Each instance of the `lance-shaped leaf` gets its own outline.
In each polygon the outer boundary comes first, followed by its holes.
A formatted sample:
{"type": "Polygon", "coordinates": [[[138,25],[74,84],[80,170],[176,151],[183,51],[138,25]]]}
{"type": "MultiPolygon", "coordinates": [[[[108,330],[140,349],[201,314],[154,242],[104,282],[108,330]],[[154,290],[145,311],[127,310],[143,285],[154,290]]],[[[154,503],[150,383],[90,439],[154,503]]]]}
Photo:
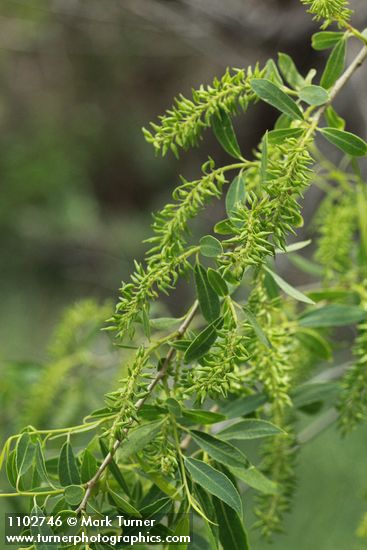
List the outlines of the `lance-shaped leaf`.
{"type": "Polygon", "coordinates": [[[312,35],[312,45],[313,49],[320,51],[334,47],[343,37],[344,33],[342,32],[335,32],[326,31],[322,32],[318,32],[312,35]]]}
{"type": "Polygon", "coordinates": [[[302,249],[308,246],[313,241],[309,240],[305,240],[307,241],[302,241],[296,242],[286,246],[284,249],[277,249],[274,251],[278,254],[288,253],[297,251],[302,249]]]}
{"type": "MultiPolygon", "coordinates": [[[[125,492],[128,496],[130,493],[129,488],[116,463],[114,460],[111,460],[108,466],[108,468],[114,478],[119,485],[125,492]]],[[[106,457],[109,451],[107,446],[103,440],[104,439],[99,439],[99,443],[103,456],[106,457]]]]}
{"type": "Polygon", "coordinates": [[[241,516],[242,514],[242,504],[240,496],[234,485],[226,475],[201,460],[190,458],[185,458],[185,464],[186,468],[191,476],[193,481],[198,484],[211,494],[215,496],[224,502],[241,516]]]}
{"type": "Polygon", "coordinates": [[[324,71],[320,83],[322,87],[328,89],[332,87],[336,81],[341,75],[344,69],[346,57],[346,39],[341,39],[343,40],[338,41],[331,53],[329,57],[324,71]]]}
{"type": "Polygon", "coordinates": [[[350,132],[345,131],[337,128],[328,127],[320,129],[320,131],[325,138],[345,153],[346,153],[352,156],[359,157],[367,155],[367,143],[361,138],[350,132]]]}
{"type": "Polygon", "coordinates": [[[261,406],[267,402],[267,396],[263,393],[258,394],[248,395],[244,397],[240,397],[232,401],[227,402],[221,409],[225,415],[227,419],[232,419],[247,415],[255,411],[261,406]]]}
{"type": "Polygon", "coordinates": [[[233,157],[237,159],[241,159],[242,157],[239,145],[234,131],[232,122],[231,118],[227,112],[222,109],[212,119],[212,127],[215,135],[219,142],[227,153],[233,157]]]}
{"type": "Polygon", "coordinates": [[[265,79],[253,79],[251,82],[251,86],[260,99],[268,103],[293,119],[303,120],[303,113],[293,99],[289,97],[289,96],[273,83],[265,79]]]}
{"type": "Polygon", "coordinates": [[[201,332],[195,338],[187,349],[185,353],[184,358],[185,363],[189,363],[201,357],[209,351],[211,347],[214,343],[217,337],[217,332],[221,327],[223,323],[223,319],[221,316],[209,325],[201,332]]]}
{"type": "Polygon", "coordinates": [[[208,280],[213,289],[218,295],[222,297],[226,296],[229,292],[228,287],[226,282],[223,278],[218,271],[214,270],[210,267],[207,272],[208,278],[208,280]]]}
{"type": "Polygon", "coordinates": [[[339,304],[331,304],[305,313],[299,318],[298,323],[303,327],[330,327],[345,326],[357,323],[366,319],[367,313],[364,309],[358,306],[339,304]]]}
{"type": "Polygon", "coordinates": [[[257,321],[255,316],[254,315],[248,307],[243,307],[246,316],[249,323],[252,327],[259,340],[266,346],[270,348],[271,344],[268,339],[266,335],[257,321]]]}
{"type": "Polygon", "coordinates": [[[116,505],[118,508],[126,513],[135,517],[141,517],[141,515],[139,511],[133,506],[124,498],[119,494],[114,491],[110,488],[108,490],[109,495],[112,500],[116,505]]]}
{"type": "Polygon", "coordinates": [[[256,490],[265,494],[276,494],[278,491],[278,485],[262,474],[255,466],[251,465],[249,468],[245,469],[230,468],[230,472],[238,479],[256,490]]]}
{"type": "Polygon", "coordinates": [[[309,104],[309,105],[318,106],[325,104],[329,99],[329,95],[327,91],[320,86],[314,85],[309,85],[301,88],[298,95],[301,100],[309,104]]]}
{"type": "Polygon", "coordinates": [[[268,162],[268,132],[266,132],[262,140],[261,154],[260,169],[260,180],[263,185],[266,181],[266,174],[268,162]]]}
{"type": "Polygon", "coordinates": [[[197,295],[201,311],[205,319],[209,322],[216,320],[219,316],[220,312],[220,302],[217,293],[213,289],[209,282],[206,270],[198,263],[195,266],[194,273],[197,295]]]}
{"type": "Polygon", "coordinates": [[[82,460],[80,474],[81,472],[81,479],[83,483],[87,483],[96,473],[98,469],[97,461],[91,452],[87,449],[84,450],[82,460]]]}
{"type": "Polygon", "coordinates": [[[264,266],[264,268],[269,274],[275,282],[286,294],[299,301],[309,304],[315,304],[312,300],[297,289],[293,287],[282,278],[271,270],[269,267],[264,266]]]}
{"type": "Polygon", "coordinates": [[[30,532],[36,541],[39,539],[39,543],[37,541],[34,547],[37,550],[55,550],[55,544],[51,543],[41,542],[44,536],[44,540],[49,540],[46,538],[51,536],[50,541],[54,535],[54,534],[49,524],[46,520],[45,515],[41,508],[35,504],[32,509],[31,516],[35,516],[39,518],[39,521],[35,521],[31,522],[30,527],[30,532]],[[43,522],[41,518],[45,518],[43,522]]]}
{"type": "Polygon", "coordinates": [[[229,187],[227,192],[225,201],[226,207],[226,211],[229,218],[231,218],[235,212],[237,206],[242,204],[246,201],[245,173],[241,173],[234,178],[229,187]]]}
{"type": "Polygon", "coordinates": [[[222,253],[223,251],[222,245],[219,240],[214,237],[210,235],[206,235],[200,239],[200,251],[203,256],[210,257],[216,257],[222,253]]]}
{"type": "Polygon", "coordinates": [[[59,479],[62,486],[77,485],[81,483],[79,472],[74,454],[70,444],[67,440],[63,446],[61,450],[58,462],[58,469],[59,479]]]}
{"type": "Polygon", "coordinates": [[[210,434],[194,430],[190,431],[192,438],[200,448],[208,454],[212,458],[218,462],[228,467],[239,468],[249,468],[249,462],[246,456],[238,449],[231,444],[221,440],[210,434]]]}
{"type": "Polygon", "coordinates": [[[44,459],[43,450],[40,441],[37,441],[36,447],[35,462],[36,470],[40,479],[41,480],[47,483],[51,483],[50,482],[44,459]]]}
{"type": "Polygon", "coordinates": [[[24,475],[32,465],[35,456],[36,450],[36,446],[34,442],[33,442],[29,433],[25,431],[22,435],[18,441],[16,447],[16,464],[18,476],[24,475]]]}
{"type": "Polygon", "coordinates": [[[219,526],[218,532],[220,541],[223,548],[223,550],[249,550],[250,548],[248,538],[239,514],[220,500],[215,498],[213,501],[215,507],[217,519],[219,526]]]}
{"type": "Polygon", "coordinates": [[[6,462],[6,471],[7,477],[9,482],[12,487],[16,488],[18,474],[16,464],[16,450],[14,449],[15,450],[11,451],[7,457],[6,462]]]}
{"type": "Polygon", "coordinates": [[[244,419],[244,420],[226,427],[217,434],[219,438],[226,441],[229,440],[248,440],[278,435],[285,432],[282,429],[267,421],[255,419],[244,419]]]}
{"type": "Polygon", "coordinates": [[[339,116],[332,106],[328,106],[328,107],[325,112],[325,116],[327,123],[329,127],[336,128],[340,130],[344,130],[346,123],[346,122],[343,118],[339,116]]]}
{"type": "MultiPolygon", "coordinates": [[[[178,522],[174,530],[173,536],[176,537],[184,537],[184,536],[188,537],[190,534],[190,514],[184,514],[178,522]]],[[[189,544],[181,542],[177,544],[170,544],[169,547],[170,550],[187,550],[189,544]]],[[[177,538],[172,540],[178,540],[177,538]]]]}
{"type": "Polygon", "coordinates": [[[305,81],[301,74],[299,73],[297,68],[294,62],[290,56],[283,53],[278,53],[278,64],[281,72],[284,78],[288,83],[292,87],[296,89],[301,87],[305,85],[305,81]]]}
{"type": "Polygon", "coordinates": [[[268,144],[280,144],[284,143],[284,140],[288,138],[297,138],[301,136],[304,131],[302,128],[287,128],[283,129],[277,129],[273,130],[268,133],[268,144]]]}
{"type": "Polygon", "coordinates": [[[222,414],[215,412],[198,409],[183,409],[182,413],[184,417],[187,421],[186,423],[208,425],[216,423],[221,422],[227,418],[222,414]]]}

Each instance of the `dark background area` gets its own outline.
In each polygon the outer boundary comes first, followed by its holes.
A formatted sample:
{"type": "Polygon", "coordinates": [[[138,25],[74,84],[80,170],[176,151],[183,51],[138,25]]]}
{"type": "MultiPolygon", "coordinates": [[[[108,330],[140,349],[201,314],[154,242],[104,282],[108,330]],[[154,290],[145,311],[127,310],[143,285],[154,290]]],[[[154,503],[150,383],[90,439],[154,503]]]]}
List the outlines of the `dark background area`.
{"type": "MultiPolygon", "coordinates": [[[[0,361],[42,359],[45,355],[45,345],[64,307],[85,296],[117,299],[120,282],[130,274],[133,258],[141,258],[144,251],[143,239],[149,236],[150,213],[162,206],[176,185],[180,172],[188,178],[196,178],[209,153],[219,165],[229,160],[208,130],[201,147],[181,155],[180,160],[155,158],[152,148],[144,140],[140,130],[172,104],[172,98],[222,74],[226,68],[262,63],[279,51],[291,54],[303,74],[313,67],[320,70],[325,60],[325,53],[312,51],[309,38],[318,27],[297,0],[30,0],[2,0],[0,8],[0,326],[0,361]]],[[[332,550],[358,549],[367,547],[353,537],[365,504],[363,499],[367,486],[365,474],[366,430],[362,428],[345,443],[332,431],[305,450],[301,466],[301,490],[297,499],[297,513],[290,518],[290,535],[274,548],[332,550]]],[[[366,138],[367,119],[366,68],[358,73],[337,102],[337,110],[348,119],[348,128],[366,138]]],[[[274,123],[276,112],[260,104],[234,122],[243,153],[250,155],[264,131],[274,123]]],[[[367,26],[366,0],[353,1],[355,26],[361,29],[367,26]]],[[[311,219],[320,197],[318,190],[308,194],[305,201],[306,218],[311,219]]],[[[176,298],[169,305],[173,314],[181,307],[176,298]]],[[[213,222],[211,210],[204,215],[204,223],[213,222]]],[[[357,45],[351,43],[348,54],[351,58],[357,45]]],[[[255,549],[264,548],[260,541],[255,549]]]]}

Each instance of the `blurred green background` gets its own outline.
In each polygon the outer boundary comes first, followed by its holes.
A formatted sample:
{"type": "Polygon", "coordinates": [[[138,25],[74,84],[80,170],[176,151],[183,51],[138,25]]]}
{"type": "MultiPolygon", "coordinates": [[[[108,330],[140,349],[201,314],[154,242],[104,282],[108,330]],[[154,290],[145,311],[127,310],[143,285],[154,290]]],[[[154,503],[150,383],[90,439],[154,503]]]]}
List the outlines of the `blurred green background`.
{"type": "MultiPolygon", "coordinates": [[[[281,50],[293,56],[301,71],[322,67],[324,53],[312,51],[309,38],[317,27],[296,0],[28,0],[2,0],[0,7],[0,268],[0,355],[3,389],[0,393],[1,440],[28,421],[29,388],[39,377],[48,358],[47,343],[65,307],[87,296],[112,303],[104,311],[112,310],[121,280],[128,278],[133,258],[141,258],[144,251],[143,241],[149,234],[150,214],[167,200],[181,173],[188,178],[197,176],[201,164],[210,153],[219,164],[227,160],[209,131],[201,148],[185,153],[180,160],[155,158],[140,130],[171,104],[173,96],[223,73],[227,66],[243,66],[264,60],[281,50]]],[[[288,520],[288,535],[277,540],[274,549],[358,550],[367,546],[354,535],[367,503],[366,451],[367,429],[363,427],[343,442],[332,428],[305,448],[300,460],[300,485],[293,512],[288,520]]],[[[366,71],[361,71],[338,101],[338,110],[348,118],[349,128],[366,137],[367,118],[366,71]]],[[[93,374],[85,410],[91,403],[102,403],[102,394],[118,376],[102,361],[104,351],[111,348],[110,337],[103,333],[97,348],[101,361],[80,370],[74,392],[83,393],[83,385],[93,374]]],[[[265,106],[258,106],[235,123],[242,150],[249,155],[264,130],[274,122],[275,112],[265,106]]],[[[364,28],[367,24],[367,8],[365,0],[351,2],[356,9],[355,25],[364,28]]],[[[305,200],[306,218],[311,218],[320,196],[315,190],[305,200]]],[[[176,298],[166,303],[173,315],[183,305],[186,289],[180,289],[176,298]]],[[[80,410],[69,410],[67,417],[55,415],[53,422],[80,421],[80,410]]],[[[204,214],[204,225],[222,210],[219,204],[204,214]]],[[[255,550],[268,547],[253,534],[255,550]]],[[[291,272],[293,282],[304,282],[301,275],[291,272]]],[[[72,386],[75,379],[66,377],[64,387],[72,386]]]]}

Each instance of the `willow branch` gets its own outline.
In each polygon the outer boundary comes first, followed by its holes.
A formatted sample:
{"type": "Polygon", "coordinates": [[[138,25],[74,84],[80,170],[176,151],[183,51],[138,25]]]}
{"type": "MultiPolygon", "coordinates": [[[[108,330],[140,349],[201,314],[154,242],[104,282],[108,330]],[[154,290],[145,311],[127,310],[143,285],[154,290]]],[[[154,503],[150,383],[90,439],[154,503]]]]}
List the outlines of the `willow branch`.
{"type": "MultiPolygon", "coordinates": [[[[355,72],[363,63],[367,58],[367,46],[364,46],[354,60],[342,75],[336,82],[330,92],[330,97],[328,102],[317,110],[305,138],[310,137],[316,129],[326,109],[333,101],[340,91],[347,83],[355,72]]],[[[111,449],[104,459],[97,472],[86,484],[86,491],[84,497],[77,510],[77,514],[85,510],[88,501],[95,486],[108,466],[112,461],[115,454],[124,439],[116,439],[111,449]]],[[[166,375],[171,362],[175,354],[175,350],[172,346],[169,351],[161,369],[157,373],[157,374],[148,387],[146,395],[138,400],[135,407],[138,412],[147,399],[152,393],[157,385],[166,375]]],[[[178,330],[176,339],[180,339],[183,336],[195,315],[198,307],[197,300],[192,307],[184,321],[178,330]]],[[[133,419],[130,425],[125,427],[124,434],[126,436],[131,428],[133,423],[133,419]]],[[[306,441],[310,436],[306,434],[306,441]]]]}

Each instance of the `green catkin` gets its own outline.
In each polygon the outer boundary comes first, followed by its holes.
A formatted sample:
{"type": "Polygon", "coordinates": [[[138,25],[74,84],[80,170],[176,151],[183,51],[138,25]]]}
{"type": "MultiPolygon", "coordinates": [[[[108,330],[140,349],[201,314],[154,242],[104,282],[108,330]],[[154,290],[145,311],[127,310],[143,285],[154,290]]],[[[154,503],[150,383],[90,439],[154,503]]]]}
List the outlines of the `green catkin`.
{"type": "Polygon", "coordinates": [[[270,348],[255,337],[253,329],[249,328],[249,342],[247,349],[250,356],[248,362],[251,369],[251,375],[255,383],[259,380],[262,384],[275,410],[281,414],[292,403],[289,396],[294,372],[294,364],[291,358],[295,340],[291,331],[283,326],[282,319],[282,311],[278,300],[270,301],[264,286],[264,277],[261,275],[249,299],[249,305],[269,342],[270,348]]]}
{"type": "Polygon", "coordinates": [[[160,432],[153,442],[150,443],[144,450],[144,458],[152,469],[153,471],[158,472],[165,476],[174,477],[178,466],[177,451],[172,441],[173,440],[171,432],[172,430],[172,424],[169,418],[163,423],[160,432]]]}
{"type": "MultiPolygon", "coordinates": [[[[271,495],[262,494],[257,496],[257,505],[255,510],[255,514],[258,518],[255,525],[260,531],[265,538],[270,539],[274,533],[280,533],[284,532],[283,520],[285,514],[289,512],[296,487],[296,481],[295,470],[297,458],[296,443],[296,439],[291,425],[287,425],[283,427],[287,433],[278,437],[273,441],[267,441],[262,447],[263,462],[262,467],[263,472],[271,479],[278,484],[278,490],[275,494],[271,495]]],[[[282,425],[280,418],[276,416],[273,420],[279,425],[282,425]]]]}
{"type": "Polygon", "coordinates": [[[314,258],[324,269],[324,279],[326,283],[337,280],[344,279],[350,272],[353,266],[353,237],[357,228],[356,198],[354,193],[341,191],[336,200],[331,196],[327,196],[320,207],[315,220],[318,232],[317,246],[314,258]]]}
{"type": "Polygon", "coordinates": [[[209,353],[201,359],[200,363],[194,370],[189,368],[186,372],[185,386],[187,395],[194,395],[197,402],[202,403],[207,397],[216,398],[225,398],[230,393],[236,394],[241,388],[241,376],[239,370],[240,365],[244,363],[247,359],[246,344],[246,339],[244,335],[239,333],[236,327],[231,330],[225,330],[219,331],[218,339],[215,345],[209,353]]]}
{"type": "Polygon", "coordinates": [[[323,19],[328,23],[335,21],[344,23],[348,22],[351,16],[352,12],[349,8],[349,4],[348,0],[301,0],[304,5],[309,6],[309,12],[314,14],[316,21],[323,19]]]}
{"type": "Polygon", "coordinates": [[[144,128],[144,134],[147,141],[152,144],[156,152],[165,155],[170,149],[177,157],[179,148],[187,149],[198,144],[199,140],[204,129],[210,127],[212,118],[222,110],[232,114],[237,114],[238,110],[246,111],[248,104],[256,99],[250,85],[251,78],[260,78],[264,76],[266,70],[260,70],[257,65],[253,70],[250,66],[247,70],[235,69],[232,73],[229,69],[220,79],[214,79],[213,83],[205,88],[204,86],[192,91],[192,99],[188,99],[181,95],[176,99],[173,107],[160,117],[159,124],[151,123],[152,131],[144,128]]]}
{"type": "Polygon", "coordinates": [[[367,323],[363,323],[358,326],[359,334],[354,344],[353,354],[356,359],[354,363],[348,370],[342,381],[342,392],[339,404],[339,424],[341,431],[345,434],[351,431],[360,423],[366,419],[367,413],[367,323]]]}
{"type": "Polygon", "coordinates": [[[66,309],[60,321],[56,327],[49,346],[50,362],[45,365],[40,374],[39,379],[29,390],[23,415],[26,422],[35,425],[43,423],[44,419],[48,418],[50,408],[54,405],[57,399],[60,407],[64,394],[63,389],[68,382],[68,376],[78,372],[78,367],[84,364],[90,365],[92,355],[88,351],[88,347],[93,339],[102,327],[107,317],[111,312],[111,304],[98,305],[95,301],[88,299],[79,302],[66,309]]]}

